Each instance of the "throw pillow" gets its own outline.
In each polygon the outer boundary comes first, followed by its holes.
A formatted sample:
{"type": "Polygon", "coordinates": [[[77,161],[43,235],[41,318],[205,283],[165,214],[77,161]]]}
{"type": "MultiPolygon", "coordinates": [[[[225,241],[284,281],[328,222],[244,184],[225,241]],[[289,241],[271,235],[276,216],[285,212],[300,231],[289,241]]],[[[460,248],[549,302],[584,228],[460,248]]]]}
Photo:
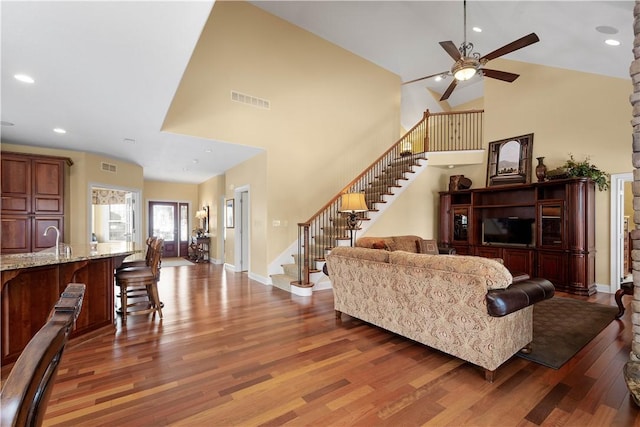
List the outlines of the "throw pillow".
{"type": "Polygon", "coordinates": [[[388,246],[387,245],[384,241],[380,240],[381,241],[377,241],[373,242],[372,247],[374,249],[378,249],[389,250],[388,246]]]}

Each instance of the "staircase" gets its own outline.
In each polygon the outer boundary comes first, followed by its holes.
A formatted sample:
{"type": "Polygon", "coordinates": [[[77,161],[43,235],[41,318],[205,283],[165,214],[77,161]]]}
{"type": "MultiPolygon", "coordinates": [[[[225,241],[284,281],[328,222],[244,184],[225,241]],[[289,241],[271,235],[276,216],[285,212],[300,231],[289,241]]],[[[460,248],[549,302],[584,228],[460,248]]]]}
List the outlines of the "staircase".
{"type": "Polygon", "coordinates": [[[482,145],[482,109],[462,112],[430,114],[427,110],[423,119],[382,155],[368,168],[359,175],[306,222],[299,223],[298,239],[289,260],[281,263],[282,273],[270,275],[273,285],[294,294],[304,296],[311,295],[312,291],[331,288],[331,281],[322,271],[326,256],[334,246],[351,246],[352,233],[356,236],[364,233],[369,226],[415,178],[417,174],[426,168],[428,151],[450,151],[480,149],[482,145]],[[357,214],[361,224],[355,231],[348,228],[346,214],[340,212],[340,198],[343,193],[363,192],[369,211],[357,214]]]}

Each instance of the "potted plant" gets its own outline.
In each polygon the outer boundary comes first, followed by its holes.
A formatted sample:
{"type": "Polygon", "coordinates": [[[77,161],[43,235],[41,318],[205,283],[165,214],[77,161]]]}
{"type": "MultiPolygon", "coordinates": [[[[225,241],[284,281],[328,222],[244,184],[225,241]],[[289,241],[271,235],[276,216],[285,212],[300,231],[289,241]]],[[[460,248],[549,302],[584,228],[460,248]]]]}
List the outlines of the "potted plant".
{"type": "Polygon", "coordinates": [[[608,190],[610,185],[609,180],[610,175],[589,162],[590,158],[587,156],[583,161],[576,161],[572,154],[570,154],[570,158],[559,168],[565,170],[568,177],[587,177],[594,181],[600,191],[604,191],[608,190]]]}

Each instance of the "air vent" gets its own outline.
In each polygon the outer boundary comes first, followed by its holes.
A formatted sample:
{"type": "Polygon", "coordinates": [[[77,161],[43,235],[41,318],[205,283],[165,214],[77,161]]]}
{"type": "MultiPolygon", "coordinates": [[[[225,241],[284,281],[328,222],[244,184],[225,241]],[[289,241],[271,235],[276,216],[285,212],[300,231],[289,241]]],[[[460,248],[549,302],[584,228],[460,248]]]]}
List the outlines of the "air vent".
{"type": "Polygon", "coordinates": [[[257,108],[266,109],[270,109],[270,101],[265,99],[259,98],[249,95],[248,95],[232,90],[231,93],[231,101],[237,102],[249,105],[257,108]]]}
{"type": "Polygon", "coordinates": [[[115,173],[117,172],[117,167],[116,165],[104,162],[101,162],[101,170],[106,172],[115,173]]]}

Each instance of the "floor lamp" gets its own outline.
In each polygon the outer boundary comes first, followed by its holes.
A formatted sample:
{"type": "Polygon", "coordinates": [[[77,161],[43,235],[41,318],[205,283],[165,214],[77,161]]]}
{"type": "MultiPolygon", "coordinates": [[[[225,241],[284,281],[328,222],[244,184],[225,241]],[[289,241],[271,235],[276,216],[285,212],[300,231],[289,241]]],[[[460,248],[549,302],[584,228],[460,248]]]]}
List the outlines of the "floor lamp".
{"type": "Polygon", "coordinates": [[[365,200],[365,193],[344,193],[341,197],[341,201],[340,212],[347,214],[347,226],[350,231],[350,240],[351,246],[353,246],[356,233],[361,223],[362,219],[358,217],[357,213],[369,211],[365,200]]]}

